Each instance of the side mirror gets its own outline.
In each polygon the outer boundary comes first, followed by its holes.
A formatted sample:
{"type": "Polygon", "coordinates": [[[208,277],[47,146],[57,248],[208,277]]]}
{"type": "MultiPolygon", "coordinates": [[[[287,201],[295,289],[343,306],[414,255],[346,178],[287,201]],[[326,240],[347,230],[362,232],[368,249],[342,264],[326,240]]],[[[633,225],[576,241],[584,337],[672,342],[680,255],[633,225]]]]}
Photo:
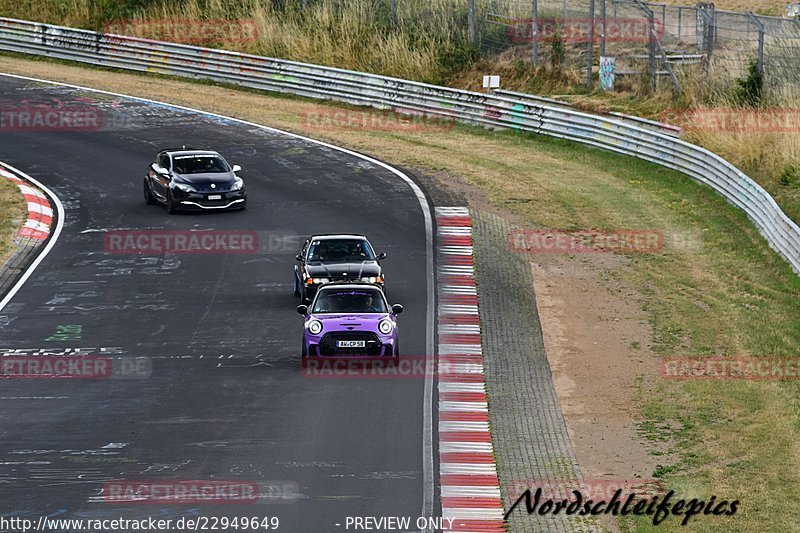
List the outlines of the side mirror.
{"type": "Polygon", "coordinates": [[[378,254],[376,259],[380,261],[381,260],[386,259],[387,255],[385,252],[383,252],[378,254]]]}
{"type": "Polygon", "coordinates": [[[169,175],[169,171],[161,166],[154,162],[154,163],[151,164],[151,169],[158,174],[163,176],[167,176],[169,175]]]}
{"type": "Polygon", "coordinates": [[[402,313],[404,308],[401,304],[396,304],[392,305],[392,312],[393,314],[398,315],[402,313]]]}
{"type": "Polygon", "coordinates": [[[302,262],[303,260],[303,256],[301,254],[297,254],[295,257],[296,260],[302,262]]]}
{"type": "Polygon", "coordinates": [[[242,169],[243,168],[239,165],[233,165],[232,167],[232,171],[235,173],[241,171],[242,169]]]}
{"type": "Polygon", "coordinates": [[[305,316],[308,310],[308,306],[306,305],[298,305],[296,309],[298,313],[305,316]]]}

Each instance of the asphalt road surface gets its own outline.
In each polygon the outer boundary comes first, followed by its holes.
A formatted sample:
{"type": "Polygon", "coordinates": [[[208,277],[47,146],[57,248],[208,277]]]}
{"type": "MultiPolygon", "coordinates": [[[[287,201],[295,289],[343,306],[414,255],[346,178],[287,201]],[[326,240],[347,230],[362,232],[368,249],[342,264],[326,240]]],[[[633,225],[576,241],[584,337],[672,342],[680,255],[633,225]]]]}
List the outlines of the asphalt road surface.
{"type": "Polygon", "coordinates": [[[426,350],[426,311],[430,303],[426,267],[426,233],[422,207],[410,186],[385,168],[336,150],[274,132],[152,104],[0,76],[0,98],[6,107],[81,106],[95,109],[103,120],[100,128],[0,128],[0,159],[40,180],[62,200],[65,214],[63,230],[51,252],[0,315],[0,347],[4,353],[77,353],[108,355],[117,361],[147,361],[130,379],[0,379],[0,517],[114,518],[224,516],[279,517],[279,531],[344,531],[347,516],[421,516],[426,488],[423,443],[425,379],[314,377],[303,375],[299,363],[302,322],[292,290],[292,268],[301,238],[315,232],[365,232],[378,252],[388,252],[384,265],[389,302],[406,306],[399,323],[403,354],[422,356],[426,350]],[[231,164],[241,164],[249,196],[248,210],[237,212],[168,215],[163,207],[144,205],[141,178],[158,149],[182,145],[219,150],[231,164]],[[257,232],[259,248],[252,253],[147,254],[106,252],[106,235],[119,230],[219,230],[225,232],[257,232]],[[162,482],[196,480],[256,484],[262,491],[254,503],[113,503],[105,500],[104,486],[114,480],[162,482]]]}

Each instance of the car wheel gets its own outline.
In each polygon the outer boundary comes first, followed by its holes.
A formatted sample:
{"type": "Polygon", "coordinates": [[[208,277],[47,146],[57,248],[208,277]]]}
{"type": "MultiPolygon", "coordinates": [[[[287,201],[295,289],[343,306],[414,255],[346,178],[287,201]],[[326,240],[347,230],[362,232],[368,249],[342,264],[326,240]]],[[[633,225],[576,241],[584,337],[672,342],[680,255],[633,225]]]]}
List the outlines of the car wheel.
{"type": "Polygon", "coordinates": [[[294,295],[295,297],[299,297],[301,296],[300,291],[298,287],[298,282],[296,274],[294,274],[293,277],[294,291],[294,295]]]}
{"type": "Polygon", "coordinates": [[[174,214],[178,212],[178,207],[173,198],[172,195],[171,191],[169,191],[168,190],[166,203],[167,211],[170,214],[174,214]]]}
{"type": "Polygon", "coordinates": [[[143,190],[145,203],[149,205],[153,205],[157,203],[155,198],[152,193],[147,178],[145,178],[143,182],[143,190]]]}
{"type": "Polygon", "coordinates": [[[307,352],[306,343],[305,345],[305,340],[304,338],[302,342],[301,353],[301,366],[302,368],[306,368],[308,359],[307,352]]]}

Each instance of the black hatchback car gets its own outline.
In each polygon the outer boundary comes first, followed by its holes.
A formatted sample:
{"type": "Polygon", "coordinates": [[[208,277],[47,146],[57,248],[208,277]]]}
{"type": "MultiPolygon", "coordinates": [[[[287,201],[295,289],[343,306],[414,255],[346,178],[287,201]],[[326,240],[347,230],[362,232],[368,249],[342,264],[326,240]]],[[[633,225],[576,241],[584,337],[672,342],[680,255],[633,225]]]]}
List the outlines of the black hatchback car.
{"type": "Polygon", "coordinates": [[[143,189],[145,202],[149,204],[161,203],[165,205],[169,213],[175,213],[181,210],[211,210],[244,209],[247,203],[247,198],[243,180],[236,175],[242,168],[238,165],[231,166],[217,151],[183,149],[164,149],[158,154],[155,162],[150,165],[144,179],[143,189]]]}
{"type": "Polygon", "coordinates": [[[365,236],[358,234],[326,234],[310,236],[304,243],[300,252],[296,257],[297,263],[294,268],[294,294],[301,298],[301,302],[308,302],[313,298],[319,287],[332,282],[356,282],[376,285],[383,289],[384,285],[384,274],[379,262],[386,258],[386,253],[376,254],[365,236]]]}

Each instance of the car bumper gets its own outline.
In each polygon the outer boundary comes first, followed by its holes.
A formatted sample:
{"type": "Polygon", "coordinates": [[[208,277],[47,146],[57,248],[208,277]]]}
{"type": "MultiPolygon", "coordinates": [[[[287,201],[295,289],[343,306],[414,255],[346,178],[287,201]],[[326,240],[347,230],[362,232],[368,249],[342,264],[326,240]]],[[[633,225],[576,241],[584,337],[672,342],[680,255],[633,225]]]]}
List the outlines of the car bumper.
{"type": "Polygon", "coordinates": [[[175,201],[179,204],[181,209],[192,210],[207,210],[211,211],[215,210],[238,209],[246,207],[247,197],[245,191],[237,191],[213,195],[206,193],[183,193],[179,195],[175,195],[175,201]],[[209,199],[210,196],[219,196],[220,198],[209,199]]]}
{"type": "MultiPolygon", "coordinates": [[[[327,284],[303,284],[306,299],[312,300],[316,294],[319,288],[327,284]]],[[[340,282],[351,281],[354,283],[366,283],[359,280],[335,279],[334,282],[340,282]]],[[[379,287],[385,291],[384,287],[384,283],[374,283],[371,284],[379,287]]]]}
{"type": "Polygon", "coordinates": [[[305,347],[305,352],[309,357],[354,359],[395,357],[397,352],[397,335],[382,335],[371,332],[333,332],[317,336],[306,334],[304,339],[305,347]],[[336,348],[336,335],[346,336],[351,335],[360,339],[369,336],[374,338],[367,341],[363,348],[336,348]]]}

